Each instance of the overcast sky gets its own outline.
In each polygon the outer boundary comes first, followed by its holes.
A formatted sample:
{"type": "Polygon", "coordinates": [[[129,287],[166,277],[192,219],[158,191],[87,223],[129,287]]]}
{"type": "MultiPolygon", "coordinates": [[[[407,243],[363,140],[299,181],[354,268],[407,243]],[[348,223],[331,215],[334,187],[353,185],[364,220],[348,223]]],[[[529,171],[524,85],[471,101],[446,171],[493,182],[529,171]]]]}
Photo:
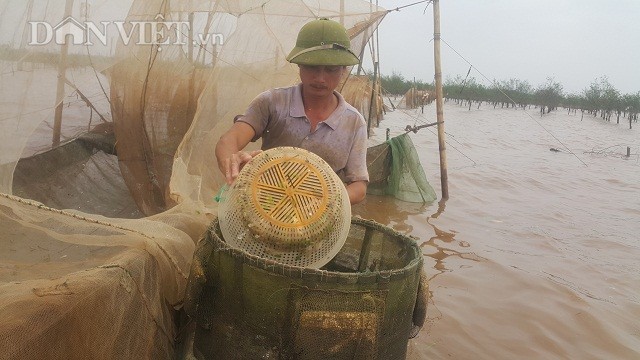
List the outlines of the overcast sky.
{"type": "MultiPolygon", "coordinates": [[[[623,93],[635,93],[640,91],[640,0],[493,0],[489,1],[469,0],[440,0],[442,38],[489,79],[505,80],[515,78],[528,81],[535,87],[545,82],[547,77],[553,77],[564,86],[566,92],[579,93],[598,77],[607,76],[611,84],[623,93]]],[[[433,8],[430,4],[425,10],[425,3],[388,13],[379,27],[381,73],[389,76],[394,70],[409,79],[415,77],[430,82],[433,78],[433,8]]],[[[441,47],[442,55],[443,79],[460,75],[465,77],[470,66],[443,42],[441,47]]],[[[379,0],[379,5],[389,10],[419,0],[379,0]]],[[[473,69],[471,75],[487,86],[489,82],[473,69]]]]}

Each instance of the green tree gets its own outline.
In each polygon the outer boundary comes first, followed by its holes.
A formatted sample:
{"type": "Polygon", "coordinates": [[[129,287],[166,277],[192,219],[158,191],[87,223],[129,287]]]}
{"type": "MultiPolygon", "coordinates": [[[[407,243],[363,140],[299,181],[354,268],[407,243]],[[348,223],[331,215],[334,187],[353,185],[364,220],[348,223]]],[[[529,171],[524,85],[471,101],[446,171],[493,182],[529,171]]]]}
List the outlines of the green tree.
{"type": "MultiPolygon", "coordinates": [[[[620,96],[620,92],[616,89],[609,83],[608,78],[605,76],[600,79],[601,99],[600,108],[603,119],[610,121],[612,115],[615,110],[619,110],[621,106],[620,96]]],[[[619,117],[618,120],[619,123],[619,117]]]]}
{"type": "Polygon", "coordinates": [[[540,85],[537,89],[534,95],[536,103],[540,106],[542,114],[547,113],[557,108],[560,104],[564,98],[563,93],[563,87],[560,83],[556,82],[554,78],[548,77],[546,82],[540,85]]]}
{"type": "Polygon", "coordinates": [[[589,87],[583,90],[583,96],[585,109],[587,110],[595,116],[597,115],[597,111],[601,108],[602,91],[600,83],[598,79],[595,79],[589,86],[589,87]]]}
{"type": "Polygon", "coordinates": [[[402,75],[394,71],[393,71],[391,76],[387,75],[381,76],[381,85],[384,91],[390,94],[398,95],[403,94],[411,87],[402,75]]]}

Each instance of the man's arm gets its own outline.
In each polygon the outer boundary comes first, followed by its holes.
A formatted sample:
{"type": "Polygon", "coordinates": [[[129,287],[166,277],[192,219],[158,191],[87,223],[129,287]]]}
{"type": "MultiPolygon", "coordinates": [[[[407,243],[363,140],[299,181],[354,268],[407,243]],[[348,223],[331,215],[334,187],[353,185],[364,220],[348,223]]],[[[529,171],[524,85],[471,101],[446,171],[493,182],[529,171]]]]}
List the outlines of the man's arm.
{"type": "Polygon", "coordinates": [[[350,202],[352,205],[360,202],[365,199],[367,188],[367,181],[356,181],[348,184],[346,187],[350,202]]]}
{"type": "Polygon", "coordinates": [[[255,135],[255,130],[249,124],[242,122],[235,122],[232,126],[226,133],[222,135],[217,144],[215,149],[215,153],[219,169],[225,177],[227,184],[231,184],[235,179],[244,165],[255,155],[261,151],[246,152],[242,151],[255,135]]]}

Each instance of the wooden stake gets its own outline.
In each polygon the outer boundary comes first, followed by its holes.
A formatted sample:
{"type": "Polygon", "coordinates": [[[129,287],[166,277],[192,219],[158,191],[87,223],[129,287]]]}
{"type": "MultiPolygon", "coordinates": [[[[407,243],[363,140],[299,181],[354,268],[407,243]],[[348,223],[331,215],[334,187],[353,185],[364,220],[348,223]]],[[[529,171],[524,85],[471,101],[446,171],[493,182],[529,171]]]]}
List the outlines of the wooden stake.
{"type": "Polygon", "coordinates": [[[440,13],[439,0],[433,0],[434,18],[434,54],[435,72],[436,94],[437,123],[440,161],[441,184],[442,192],[442,199],[449,199],[448,184],[447,166],[446,161],[446,150],[443,109],[443,101],[442,78],[440,51],[440,39],[441,35],[440,30],[440,13]]]}
{"type": "MultiPolygon", "coordinates": [[[[189,30],[188,31],[188,59],[191,66],[192,66],[189,81],[187,99],[187,113],[188,121],[192,121],[195,113],[195,103],[194,99],[195,89],[194,90],[195,85],[196,67],[194,61],[194,16],[195,18],[194,12],[190,12],[188,15],[189,30]]],[[[204,43],[200,46],[206,46],[204,43]]]]}
{"type": "Polygon", "coordinates": [[[368,136],[370,136],[372,124],[371,123],[373,113],[371,112],[376,111],[377,113],[377,108],[373,106],[375,105],[373,104],[377,105],[376,102],[375,94],[376,90],[375,84],[378,72],[378,63],[374,61],[374,72],[372,81],[371,92],[369,111],[367,124],[368,136]]]}
{"type": "Polygon", "coordinates": [[[193,31],[194,23],[194,12],[190,12],[188,15],[189,30],[188,31],[188,58],[191,64],[193,65],[194,59],[193,49],[195,45],[194,42],[194,35],[193,31]]]}
{"type": "MultiPolygon", "coordinates": [[[[28,41],[28,33],[27,28],[28,22],[25,22],[25,25],[23,29],[22,40],[20,46],[20,50],[24,50],[25,47],[28,41]]],[[[33,4],[34,0],[29,0],[28,4],[27,5],[27,14],[25,18],[27,19],[31,19],[32,17],[33,4]]],[[[23,70],[24,59],[18,63],[18,70],[21,71],[23,70]]]]}
{"type": "MultiPolygon", "coordinates": [[[[381,87],[381,72],[379,67],[380,65],[380,59],[379,55],[380,53],[379,48],[380,50],[379,39],[379,32],[376,26],[375,33],[376,37],[375,41],[376,43],[376,47],[378,50],[375,57],[376,57],[375,61],[378,68],[377,71],[377,76],[375,77],[376,91],[376,96],[375,100],[376,108],[375,107],[376,113],[376,127],[378,127],[381,119],[380,120],[379,106],[380,104],[378,100],[381,99],[382,90],[381,87]]],[[[378,0],[376,0],[376,10],[378,6],[378,0]]],[[[384,107],[382,103],[382,109],[384,112],[384,107]]]]}
{"type": "MultiPolygon", "coordinates": [[[[64,93],[64,89],[66,77],[66,70],[68,50],[68,38],[65,38],[64,44],[61,47],[61,52],[58,67],[58,74],[56,96],[56,106],[54,116],[53,136],[52,141],[52,147],[56,147],[60,144],[61,130],[62,116],[64,93]]],[[[71,16],[73,7],[74,0],[66,0],[64,20],[71,16]]]]}

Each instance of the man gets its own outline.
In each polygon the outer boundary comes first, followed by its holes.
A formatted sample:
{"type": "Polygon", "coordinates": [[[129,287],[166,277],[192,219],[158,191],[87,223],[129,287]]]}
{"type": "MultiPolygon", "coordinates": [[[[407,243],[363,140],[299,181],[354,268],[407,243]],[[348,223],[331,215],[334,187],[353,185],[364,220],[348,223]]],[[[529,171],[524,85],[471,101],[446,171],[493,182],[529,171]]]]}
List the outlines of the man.
{"type": "Polygon", "coordinates": [[[347,66],[358,64],[358,57],[349,50],[350,44],[345,28],[339,23],[324,18],[308,22],[299,32],[295,46],[287,58],[289,62],[298,64],[301,83],[294,87],[272,89],[257,96],[252,102],[244,115],[237,117],[232,127],[218,141],[215,151],[219,168],[224,175],[228,184],[232,183],[244,165],[259,152],[248,152],[242,151],[249,142],[262,138],[262,150],[280,146],[292,146],[306,149],[323,158],[340,177],[345,184],[352,205],[364,199],[369,178],[366,166],[366,154],[367,126],[361,114],[354,108],[335,90],[346,73],[347,66]]]}

